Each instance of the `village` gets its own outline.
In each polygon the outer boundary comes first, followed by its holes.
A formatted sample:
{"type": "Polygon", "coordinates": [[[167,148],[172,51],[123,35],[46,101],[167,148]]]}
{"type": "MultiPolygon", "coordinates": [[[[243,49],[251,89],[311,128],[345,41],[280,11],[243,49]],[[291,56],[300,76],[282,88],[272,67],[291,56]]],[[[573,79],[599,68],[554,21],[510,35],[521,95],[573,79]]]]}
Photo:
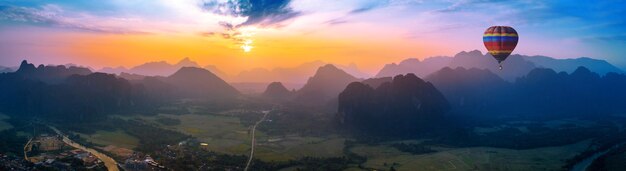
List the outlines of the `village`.
{"type": "Polygon", "coordinates": [[[49,168],[57,170],[67,170],[71,168],[75,169],[78,168],[89,170],[106,170],[106,168],[101,160],[89,152],[79,149],[74,148],[64,143],[61,136],[56,135],[40,134],[42,135],[30,139],[24,148],[24,159],[34,164],[34,168],[49,168]]]}

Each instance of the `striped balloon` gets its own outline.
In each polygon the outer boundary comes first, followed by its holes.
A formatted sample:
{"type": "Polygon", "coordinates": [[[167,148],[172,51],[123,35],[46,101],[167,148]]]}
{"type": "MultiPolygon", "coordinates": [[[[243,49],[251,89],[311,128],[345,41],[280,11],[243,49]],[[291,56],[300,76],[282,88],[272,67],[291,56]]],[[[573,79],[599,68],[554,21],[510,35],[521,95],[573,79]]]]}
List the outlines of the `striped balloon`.
{"type": "Polygon", "coordinates": [[[516,46],[518,42],[518,35],[516,31],[512,27],[508,26],[490,26],[485,32],[483,36],[483,40],[484,44],[488,51],[498,62],[500,64],[510,55],[516,46]]]}

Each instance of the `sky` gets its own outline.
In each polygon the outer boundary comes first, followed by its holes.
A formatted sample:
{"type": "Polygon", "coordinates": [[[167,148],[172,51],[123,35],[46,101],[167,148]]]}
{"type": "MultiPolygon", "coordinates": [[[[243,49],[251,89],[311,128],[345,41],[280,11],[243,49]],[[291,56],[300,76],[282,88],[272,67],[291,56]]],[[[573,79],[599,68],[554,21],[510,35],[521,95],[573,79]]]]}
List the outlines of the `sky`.
{"type": "Polygon", "coordinates": [[[151,61],[165,61],[173,63],[187,57],[203,65],[213,65],[230,74],[253,68],[289,67],[317,60],[345,65],[353,62],[366,72],[375,73],[386,64],[409,58],[424,58],[443,55],[451,56],[459,52],[477,49],[485,52],[481,37],[486,28],[495,25],[505,25],[514,27],[520,36],[518,45],[513,53],[528,55],[543,55],[558,58],[589,57],[606,60],[621,68],[626,69],[626,1],[615,0],[595,1],[541,0],[344,0],[336,1],[320,0],[0,0],[0,66],[15,66],[25,59],[37,64],[61,64],[72,63],[96,68],[121,66],[130,67],[151,61]]]}

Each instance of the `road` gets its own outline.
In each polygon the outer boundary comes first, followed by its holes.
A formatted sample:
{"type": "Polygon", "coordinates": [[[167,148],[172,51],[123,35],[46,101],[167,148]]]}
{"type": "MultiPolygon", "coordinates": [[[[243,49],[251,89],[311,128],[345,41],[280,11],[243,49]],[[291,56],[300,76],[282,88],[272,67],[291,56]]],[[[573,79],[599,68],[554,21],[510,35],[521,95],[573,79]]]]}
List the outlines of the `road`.
{"type": "Polygon", "coordinates": [[[32,146],[31,145],[32,141],[34,138],[35,137],[31,137],[25,145],[24,148],[24,159],[28,161],[31,161],[28,158],[27,152],[30,152],[32,150],[32,146]]]}
{"type": "Polygon", "coordinates": [[[256,141],[255,132],[256,128],[260,123],[264,121],[267,116],[270,112],[271,111],[262,111],[263,114],[264,112],[264,116],[258,121],[255,124],[252,128],[252,132],[251,147],[250,155],[245,168],[244,171],[246,171],[248,170],[253,158],[255,147],[256,141]]]}
{"type": "Polygon", "coordinates": [[[116,161],[110,157],[95,150],[90,148],[88,148],[75,142],[70,139],[60,131],[54,127],[49,125],[47,126],[49,127],[53,130],[59,135],[63,137],[63,142],[75,148],[83,150],[88,152],[92,154],[98,158],[103,161],[108,170],[109,171],[119,171],[118,167],[116,166],[118,165],[116,161]]]}

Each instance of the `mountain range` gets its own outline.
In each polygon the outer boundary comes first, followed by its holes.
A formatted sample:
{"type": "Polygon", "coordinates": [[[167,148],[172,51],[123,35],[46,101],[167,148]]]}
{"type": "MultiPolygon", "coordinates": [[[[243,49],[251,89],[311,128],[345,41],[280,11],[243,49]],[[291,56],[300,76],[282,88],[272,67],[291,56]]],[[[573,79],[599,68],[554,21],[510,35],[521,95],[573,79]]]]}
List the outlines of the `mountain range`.
{"type": "MultiPolygon", "coordinates": [[[[136,76],[129,78],[137,78],[136,75],[151,76],[168,76],[172,74],[182,67],[190,67],[203,68],[210,71],[228,82],[235,83],[263,83],[262,85],[273,82],[279,81],[290,85],[293,84],[302,84],[307,81],[306,77],[315,74],[316,69],[329,63],[318,61],[309,62],[293,67],[279,67],[272,69],[256,68],[243,71],[235,75],[230,75],[223,72],[214,65],[209,65],[202,67],[196,62],[188,58],[185,58],[174,64],[163,61],[145,63],[128,69],[124,67],[105,67],[97,71],[100,72],[118,74],[126,73],[126,77],[129,74],[136,76]]],[[[366,78],[371,76],[363,72],[353,63],[348,65],[335,65],[345,71],[359,78],[366,78]]],[[[254,88],[258,91],[265,87],[259,87],[255,84],[257,87],[254,88]]],[[[250,87],[251,85],[245,85],[250,87]]]]}
{"type": "MultiPolygon", "coordinates": [[[[314,61],[310,62],[304,63],[295,67],[278,67],[270,70],[262,68],[257,68],[241,72],[232,78],[232,82],[270,82],[279,81],[283,83],[305,83],[307,80],[307,76],[315,74],[317,69],[330,63],[328,63],[321,61],[314,61]]],[[[358,78],[368,78],[369,75],[360,71],[358,67],[354,64],[346,65],[348,66],[333,64],[336,67],[341,69],[347,73],[354,76],[358,78]]]]}
{"type": "Polygon", "coordinates": [[[25,79],[41,81],[47,83],[58,83],[64,81],[68,77],[72,75],[87,75],[92,73],[91,69],[73,66],[67,67],[63,65],[54,66],[50,65],[45,66],[41,64],[36,67],[32,64],[25,60],[21,62],[19,67],[15,73],[16,75],[25,79]]]}
{"type": "MultiPolygon", "coordinates": [[[[188,58],[184,58],[175,64],[171,64],[165,61],[152,62],[148,62],[128,69],[124,67],[114,67],[116,68],[109,67],[105,67],[97,71],[100,72],[118,74],[124,73],[131,74],[147,76],[168,76],[173,74],[180,69],[184,67],[190,67],[203,68],[194,61],[188,58]]],[[[209,65],[204,67],[206,69],[222,77],[227,76],[223,72],[219,70],[213,65],[209,65]]]]}
{"type": "Polygon", "coordinates": [[[477,50],[467,52],[463,51],[452,57],[442,56],[427,58],[421,61],[413,58],[404,60],[397,64],[394,63],[385,65],[374,77],[389,77],[401,74],[413,73],[420,77],[425,77],[445,67],[455,68],[459,67],[468,68],[486,69],[508,81],[512,81],[519,77],[523,76],[533,69],[538,68],[549,68],[553,69],[557,72],[565,71],[566,72],[573,72],[578,66],[583,66],[603,75],[609,72],[624,73],[622,70],[603,60],[593,59],[584,57],[573,59],[558,59],[542,56],[511,55],[502,63],[503,69],[499,71],[497,62],[489,54],[484,54],[477,50]]]}

